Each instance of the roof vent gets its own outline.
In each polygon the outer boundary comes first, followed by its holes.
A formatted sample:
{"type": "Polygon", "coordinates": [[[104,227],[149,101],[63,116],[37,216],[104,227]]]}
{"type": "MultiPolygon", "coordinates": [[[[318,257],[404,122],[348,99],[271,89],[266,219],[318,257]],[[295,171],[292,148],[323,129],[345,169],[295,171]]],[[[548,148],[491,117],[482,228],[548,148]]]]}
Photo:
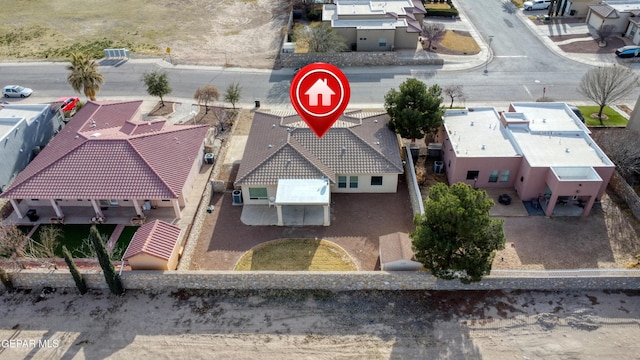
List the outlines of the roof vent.
{"type": "Polygon", "coordinates": [[[379,121],[376,119],[374,119],[374,123],[377,123],[379,121]]]}
{"type": "Polygon", "coordinates": [[[292,161],[291,159],[287,159],[286,161],[289,165],[292,161]]]}
{"type": "Polygon", "coordinates": [[[375,142],[376,145],[380,145],[380,142],[378,141],[375,142]]]}
{"type": "Polygon", "coordinates": [[[79,137],[79,135],[75,135],[75,138],[78,139],[79,137]]]}
{"type": "Polygon", "coordinates": [[[546,118],[543,118],[542,121],[544,123],[546,123],[546,118]]]}
{"type": "Polygon", "coordinates": [[[482,144],[481,149],[484,150],[486,149],[486,145],[484,144],[482,144]]]}
{"type": "Polygon", "coordinates": [[[570,149],[568,146],[566,149],[565,147],[565,152],[568,153],[570,153],[570,149]]]}
{"type": "Polygon", "coordinates": [[[275,128],[276,126],[276,124],[272,124],[272,128],[275,128]]]}
{"type": "Polygon", "coordinates": [[[474,121],[471,121],[470,124],[470,126],[474,126],[474,121]]]}
{"type": "Polygon", "coordinates": [[[91,134],[91,138],[92,137],[96,138],[102,135],[101,134],[100,132],[96,132],[96,133],[91,134]]]}
{"type": "Polygon", "coordinates": [[[268,148],[272,148],[273,147],[271,143],[270,145],[269,143],[268,148]]]}

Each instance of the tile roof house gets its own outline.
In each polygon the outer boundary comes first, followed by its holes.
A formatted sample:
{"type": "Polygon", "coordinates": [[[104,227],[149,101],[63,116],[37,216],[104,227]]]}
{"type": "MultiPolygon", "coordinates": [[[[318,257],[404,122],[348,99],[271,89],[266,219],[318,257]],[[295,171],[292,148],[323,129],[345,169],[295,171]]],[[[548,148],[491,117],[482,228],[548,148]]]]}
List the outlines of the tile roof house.
{"type": "Polygon", "coordinates": [[[174,218],[179,218],[194,179],[203,163],[204,140],[208,130],[207,126],[173,125],[164,120],[143,121],[140,111],[141,101],[123,102],[87,102],[49,144],[17,177],[11,186],[0,196],[11,200],[14,209],[20,219],[24,217],[27,207],[52,206],[58,219],[64,219],[64,207],[86,207],[100,219],[106,218],[103,211],[112,207],[131,208],[131,216],[145,217],[143,211],[158,207],[173,208],[174,218]]]}
{"type": "Polygon", "coordinates": [[[398,233],[387,234],[379,237],[379,254],[381,269],[383,271],[416,271],[424,269],[423,264],[416,260],[412,247],[412,241],[407,233],[396,232],[398,233]]]}
{"type": "Polygon", "coordinates": [[[444,125],[437,139],[442,142],[443,162],[449,183],[463,182],[481,188],[513,188],[523,201],[531,201],[542,208],[545,214],[554,215],[558,205],[575,208],[582,215],[587,216],[595,202],[601,198],[616,167],[589,135],[590,131],[565,103],[511,103],[508,112],[498,112],[494,107],[479,107],[460,110],[447,110],[444,117],[444,125]]]}
{"type": "MultiPolygon", "coordinates": [[[[318,138],[293,110],[279,113],[256,112],[234,186],[241,188],[245,205],[275,205],[280,212],[280,207],[293,204],[278,204],[276,198],[290,198],[281,192],[296,192],[295,181],[278,186],[283,180],[321,180],[328,184],[330,192],[397,192],[398,175],[403,173],[403,166],[397,137],[386,125],[389,117],[383,113],[367,113],[359,111],[347,112],[332,126],[322,138],[318,138]]],[[[323,196],[325,212],[328,215],[329,199],[323,196]]],[[[312,204],[318,205],[316,198],[312,204]]],[[[325,215],[325,225],[329,224],[325,215]]]]}
{"type": "Polygon", "coordinates": [[[339,33],[347,39],[347,44],[355,51],[388,51],[407,48],[412,49],[416,48],[419,35],[421,31],[421,23],[426,13],[424,6],[420,0],[334,0],[332,4],[323,5],[322,21],[328,23],[339,33]]]}
{"type": "Polygon", "coordinates": [[[640,16],[640,0],[623,0],[619,1],[605,1],[599,4],[589,5],[589,10],[587,14],[585,22],[590,26],[596,30],[600,30],[605,25],[613,25],[613,34],[622,34],[631,39],[636,44],[640,43],[640,37],[637,33],[639,23],[638,16],[640,16]]]}
{"type": "Polygon", "coordinates": [[[36,156],[62,127],[64,123],[64,115],[57,109],[48,104],[8,104],[0,106],[0,170],[0,193],[7,189],[9,185],[15,178],[36,156]]]}
{"type": "Polygon", "coordinates": [[[123,257],[129,264],[133,270],[176,270],[179,258],[179,241],[181,233],[180,227],[168,223],[161,220],[154,220],[154,221],[143,225],[136,231],[123,257]]]}

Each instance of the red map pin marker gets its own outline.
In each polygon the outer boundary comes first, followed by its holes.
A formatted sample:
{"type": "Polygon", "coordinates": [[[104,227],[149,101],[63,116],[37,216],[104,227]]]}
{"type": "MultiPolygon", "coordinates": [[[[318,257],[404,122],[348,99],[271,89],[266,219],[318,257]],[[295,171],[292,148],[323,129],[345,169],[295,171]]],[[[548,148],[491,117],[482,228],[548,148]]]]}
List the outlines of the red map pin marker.
{"type": "Polygon", "coordinates": [[[343,113],[347,106],[350,98],[350,87],[346,76],[336,67],[327,63],[314,63],[301,68],[293,79],[290,90],[290,99],[293,107],[313,132],[320,138],[324,135],[343,113]]]}

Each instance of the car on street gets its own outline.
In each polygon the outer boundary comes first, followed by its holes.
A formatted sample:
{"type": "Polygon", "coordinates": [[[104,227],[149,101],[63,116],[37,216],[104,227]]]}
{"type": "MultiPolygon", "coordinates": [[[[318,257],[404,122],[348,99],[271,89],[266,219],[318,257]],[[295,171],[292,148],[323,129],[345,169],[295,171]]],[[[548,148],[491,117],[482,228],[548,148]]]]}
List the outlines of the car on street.
{"type": "Polygon", "coordinates": [[[615,51],[615,53],[618,57],[625,58],[632,57],[636,57],[640,56],[640,46],[634,45],[629,45],[631,46],[626,46],[619,48],[615,51]]]}
{"type": "Polygon", "coordinates": [[[524,2],[523,7],[526,10],[530,10],[528,11],[535,10],[548,9],[551,4],[551,0],[534,0],[532,1],[528,1],[524,2]]]}
{"type": "Polygon", "coordinates": [[[27,97],[31,95],[33,91],[32,89],[17,85],[8,85],[3,88],[2,92],[3,96],[7,98],[12,97],[20,97],[22,98],[27,97]]]}
{"type": "Polygon", "coordinates": [[[56,102],[61,103],[60,108],[63,112],[71,111],[74,110],[80,100],[79,97],[64,97],[57,100],[56,101],[56,102]]]}

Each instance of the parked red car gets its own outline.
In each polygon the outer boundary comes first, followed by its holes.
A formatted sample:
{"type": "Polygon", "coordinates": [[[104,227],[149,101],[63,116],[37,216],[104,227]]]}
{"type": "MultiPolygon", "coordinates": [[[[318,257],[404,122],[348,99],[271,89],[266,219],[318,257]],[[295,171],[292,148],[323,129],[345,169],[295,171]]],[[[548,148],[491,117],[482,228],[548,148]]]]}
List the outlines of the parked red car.
{"type": "Polygon", "coordinates": [[[72,111],[76,106],[79,101],[79,97],[65,97],[57,100],[55,101],[61,103],[60,107],[63,112],[72,111]]]}

